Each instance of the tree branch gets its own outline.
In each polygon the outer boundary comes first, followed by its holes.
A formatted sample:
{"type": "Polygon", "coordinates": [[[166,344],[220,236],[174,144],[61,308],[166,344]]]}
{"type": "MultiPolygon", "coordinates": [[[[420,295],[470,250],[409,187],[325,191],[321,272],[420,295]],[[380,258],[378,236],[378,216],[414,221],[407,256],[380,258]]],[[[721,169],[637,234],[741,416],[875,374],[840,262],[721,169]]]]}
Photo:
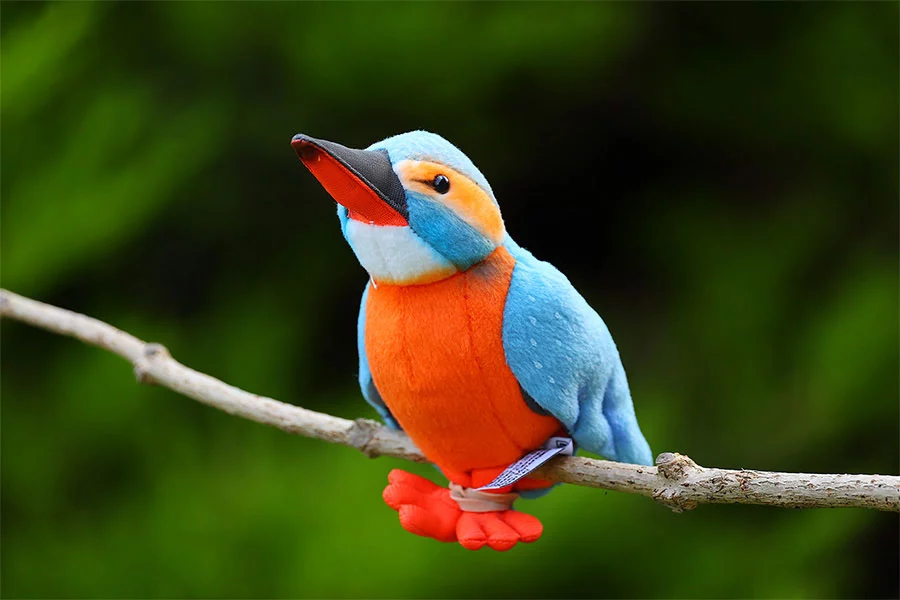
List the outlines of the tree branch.
{"type": "MultiPolygon", "coordinates": [[[[785,473],[700,467],[686,456],[665,452],[656,459],[656,468],[578,457],[557,457],[535,472],[535,476],[556,482],[603,488],[648,496],[678,512],[691,509],[702,503],[767,505],[785,507],[858,507],[900,512],[900,480],[899,476],[785,473]]],[[[180,364],[159,344],[145,342],[104,322],[73,312],[29,299],[0,289],[0,317],[10,318],[108,350],[130,361],[140,382],[160,385],[220,410],[289,432],[355,448],[370,457],[388,456],[420,462],[428,461],[406,435],[367,419],[348,420],[312,411],[246,392],[180,364]]]]}

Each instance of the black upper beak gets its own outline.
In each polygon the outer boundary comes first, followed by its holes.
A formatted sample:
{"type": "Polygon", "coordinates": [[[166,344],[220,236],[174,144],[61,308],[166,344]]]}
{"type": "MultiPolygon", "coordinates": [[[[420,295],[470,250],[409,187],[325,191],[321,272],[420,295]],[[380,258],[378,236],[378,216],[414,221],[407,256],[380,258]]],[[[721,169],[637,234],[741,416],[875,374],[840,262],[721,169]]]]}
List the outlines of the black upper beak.
{"type": "Polygon", "coordinates": [[[408,211],[404,189],[393,168],[386,150],[360,150],[348,148],[338,143],[318,139],[302,134],[296,134],[291,143],[301,160],[337,202],[348,208],[351,214],[361,216],[362,220],[381,225],[406,225],[408,221],[408,211]]]}

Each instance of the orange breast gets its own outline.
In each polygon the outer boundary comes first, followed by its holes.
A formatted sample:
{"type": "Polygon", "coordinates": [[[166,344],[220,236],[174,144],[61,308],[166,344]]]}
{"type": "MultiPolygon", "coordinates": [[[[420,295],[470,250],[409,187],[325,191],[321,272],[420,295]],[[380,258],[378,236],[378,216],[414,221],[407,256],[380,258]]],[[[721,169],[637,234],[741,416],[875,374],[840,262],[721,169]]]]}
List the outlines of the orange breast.
{"type": "Polygon", "coordinates": [[[500,247],[487,259],[470,270],[432,284],[412,286],[369,286],[366,316],[366,353],[376,387],[398,422],[429,459],[443,469],[461,472],[493,467],[505,467],[529,451],[538,447],[561,426],[555,418],[535,414],[524,402],[517,381],[506,363],[502,342],[503,311],[515,261],[504,247],[500,247]]]}

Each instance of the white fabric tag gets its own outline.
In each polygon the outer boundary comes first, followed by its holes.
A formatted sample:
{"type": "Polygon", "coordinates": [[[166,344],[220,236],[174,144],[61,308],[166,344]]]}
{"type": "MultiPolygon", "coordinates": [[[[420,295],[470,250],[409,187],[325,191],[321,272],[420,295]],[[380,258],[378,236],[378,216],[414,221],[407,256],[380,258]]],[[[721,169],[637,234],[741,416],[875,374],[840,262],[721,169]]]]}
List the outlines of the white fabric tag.
{"type": "Polygon", "coordinates": [[[489,484],[475,489],[479,491],[496,489],[511,485],[542,465],[554,456],[560,454],[572,456],[574,450],[573,439],[565,437],[550,437],[542,449],[530,452],[504,470],[489,484]]]}

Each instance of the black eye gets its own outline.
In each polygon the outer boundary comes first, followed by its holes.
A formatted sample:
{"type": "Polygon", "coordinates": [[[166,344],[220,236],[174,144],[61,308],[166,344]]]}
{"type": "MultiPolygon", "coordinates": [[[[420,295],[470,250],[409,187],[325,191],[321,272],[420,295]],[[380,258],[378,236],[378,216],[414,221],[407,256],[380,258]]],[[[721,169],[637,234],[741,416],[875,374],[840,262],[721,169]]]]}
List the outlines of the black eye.
{"type": "Polygon", "coordinates": [[[450,180],[446,176],[442,174],[437,174],[432,183],[433,188],[440,194],[444,194],[448,192],[450,187],[450,180]]]}

